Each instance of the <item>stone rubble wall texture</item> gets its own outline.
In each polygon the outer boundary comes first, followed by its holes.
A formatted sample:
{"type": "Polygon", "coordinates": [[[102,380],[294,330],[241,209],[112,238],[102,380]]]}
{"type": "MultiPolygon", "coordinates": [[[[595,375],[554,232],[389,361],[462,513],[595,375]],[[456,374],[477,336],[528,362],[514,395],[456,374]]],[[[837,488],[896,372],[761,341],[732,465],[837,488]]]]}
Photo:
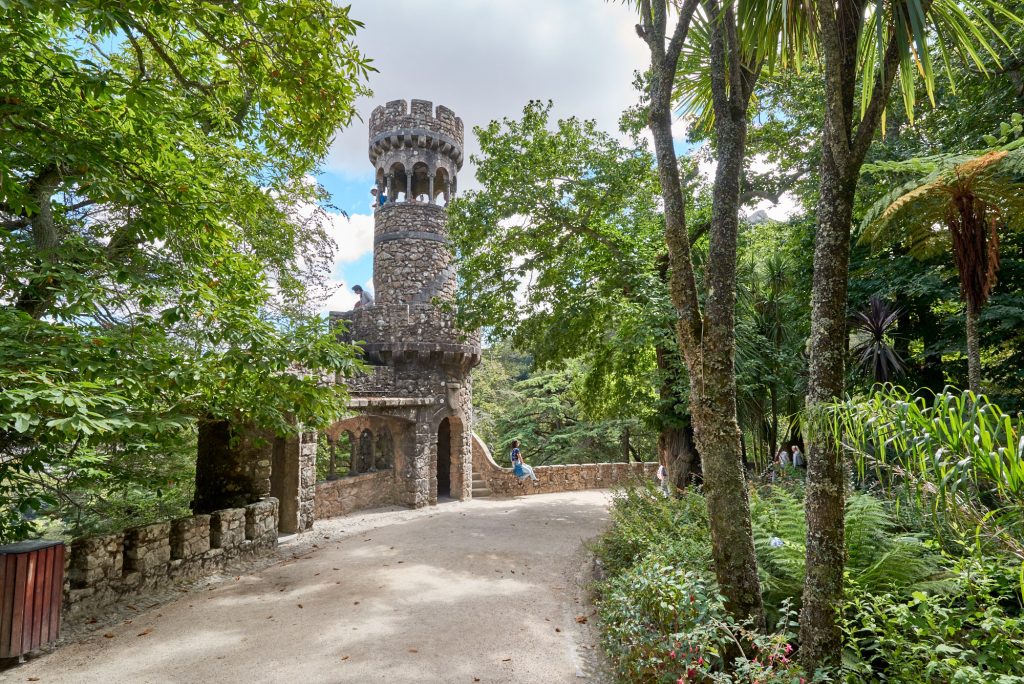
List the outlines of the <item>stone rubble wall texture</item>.
{"type": "Polygon", "coordinates": [[[494,460],[486,446],[474,435],[472,439],[473,463],[474,471],[482,476],[488,488],[495,495],[508,496],[551,493],[605,488],[654,479],[659,464],[655,462],[609,463],[538,466],[533,469],[539,480],[534,484],[530,479],[521,484],[513,474],[512,467],[501,467],[494,460]]]}
{"type": "Polygon", "coordinates": [[[278,501],[269,498],[244,507],[131,528],[122,533],[84,538],[71,542],[66,558],[64,597],[64,618],[69,619],[99,614],[114,604],[222,572],[229,561],[269,554],[277,545],[278,501]]]}
{"type": "Polygon", "coordinates": [[[360,510],[395,504],[394,485],[394,471],[389,469],[316,483],[315,514],[316,519],[336,517],[349,514],[360,510]]]}
{"type": "Polygon", "coordinates": [[[316,470],[316,460],[318,441],[318,433],[314,431],[303,431],[299,436],[299,531],[312,529],[315,518],[316,470]]]}
{"type": "MultiPolygon", "coordinates": [[[[406,357],[418,367],[428,364],[435,366],[459,364],[473,365],[478,361],[480,352],[480,332],[468,333],[457,328],[453,315],[430,304],[411,304],[407,305],[378,305],[348,312],[332,314],[333,320],[347,320],[347,331],[341,334],[342,340],[363,342],[371,361],[401,363],[406,357]],[[413,356],[426,357],[422,361],[413,356]]],[[[420,387],[416,387],[413,393],[421,393],[420,387]]],[[[395,382],[392,377],[383,382],[395,382]]]]}
{"type": "Polygon", "coordinates": [[[431,302],[434,297],[449,300],[455,297],[456,283],[455,271],[451,264],[452,258],[448,245],[445,226],[446,210],[439,205],[412,202],[408,203],[390,203],[376,211],[374,261],[375,300],[381,305],[431,302]]]}
{"type": "Polygon", "coordinates": [[[395,100],[375,108],[371,114],[369,124],[369,135],[372,139],[384,133],[406,129],[426,129],[439,132],[454,140],[461,146],[464,140],[464,123],[451,109],[443,105],[438,105],[435,111],[430,101],[412,99],[411,106],[404,100],[395,100]]]}

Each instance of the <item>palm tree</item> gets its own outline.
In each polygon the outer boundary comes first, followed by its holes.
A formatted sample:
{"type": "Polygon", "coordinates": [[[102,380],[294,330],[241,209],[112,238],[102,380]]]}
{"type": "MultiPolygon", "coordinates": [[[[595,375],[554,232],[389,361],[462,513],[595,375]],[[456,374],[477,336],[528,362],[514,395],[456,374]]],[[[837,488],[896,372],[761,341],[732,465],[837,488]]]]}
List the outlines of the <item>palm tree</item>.
{"type": "Polygon", "coordinates": [[[959,276],[961,296],[965,303],[969,390],[980,395],[981,375],[978,318],[995,285],[1000,262],[999,230],[1024,225],[1024,137],[1000,148],[969,155],[947,155],[866,165],[865,172],[912,172],[919,176],[885,195],[870,208],[861,225],[860,241],[881,244],[902,243],[913,257],[924,260],[951,252],[959,276]]]}
{"type": "MultiPolygon", "coordinates": [[[[919,73],[930,98],[934,90],[933,56],[938,49],[944,61],[956,53],[988,74],[982,54],[999,61],[993,44],[1009,44],[985,15],[1019,20],[997,0],[888,0],[624,0],[640,9],[638,33],[650,49],[648,120],[654,144],[664,202],[666,240],[671,266],[670,291],[679,316],[679,347],[691,373],[691,383],[704,372],[704,340],[725,353],[711,365],[726,370],[707,385],[725,384],[717,399],[735,401],[735,375],[729,356],[736,348],[732,314],[735,295],[735,229],[747,114],[758,75],[791,65],[798,66],[804,56],[820,53],[824,76],[822,160],[813,280],[808,407],[813,414],[843,393],[849,248],[856,180],[887,105],[897,75],[908,113],[914,111],[915,79],[919,73]],[[716,171],[715,205],[709,261],[724,278],[708,280],[717,296],[709,316],[698,301],[683,194],[671,132],[672,116],[681,110],[715,125],[719,166],[716,171]],[[669,13],[676,13],[674,25],[667,22],[669,13]]],[[[843,521],[845,472],[837,440],[823,427],[809,442],[807,506],[808,529],[807,568],[801,624],[801,657],[807,672],[838,663],[842,641],[834,607],[843,601],[843,521]]],[[[726,596],[735,588],[755,600],[740,602],[739,617],[761,613],[757,582],[750,581],[753,552],[746,545],[720,556],[716,545],[716,573],[726,596]]],[[[735,473],[733,432],[716,423],[712,430],[698,429],[698,434],[720,434],[720,451],[728,456],[735,473]]],[[[739,506],[730,511],[738,539],[750,530],[746,498],[738,498],[739,506]]],[[[705,384],[696,385],[698,401],[705,384]]],[[[711,409],[712,419],[725,413],[711,409]]]]}

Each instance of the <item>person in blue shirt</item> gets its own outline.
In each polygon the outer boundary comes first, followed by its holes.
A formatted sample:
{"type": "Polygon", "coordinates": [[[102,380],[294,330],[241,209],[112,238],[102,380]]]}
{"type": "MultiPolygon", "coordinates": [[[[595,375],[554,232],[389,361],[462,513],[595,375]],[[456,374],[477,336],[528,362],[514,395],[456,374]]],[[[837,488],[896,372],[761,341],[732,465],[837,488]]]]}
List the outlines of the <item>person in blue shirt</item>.
{"type": "Polygon", "coordinates": [[[372,208],[380,207],[384,205],[387,201],[386,195],[379,191],[375,186],[371,191],[371,195],[373,195],[374,199],[372,203],[372,208]]]}
{"type": "Polygon", "coordinates": [[[532,479],[535,483],[538,479],[531,466],[524,462],[519,446],[519,440],[513,440],[511,444],[512,448],[510,454],[510,458],[512,465],[514,475],[522,482],[528,477],[532,479]]]}

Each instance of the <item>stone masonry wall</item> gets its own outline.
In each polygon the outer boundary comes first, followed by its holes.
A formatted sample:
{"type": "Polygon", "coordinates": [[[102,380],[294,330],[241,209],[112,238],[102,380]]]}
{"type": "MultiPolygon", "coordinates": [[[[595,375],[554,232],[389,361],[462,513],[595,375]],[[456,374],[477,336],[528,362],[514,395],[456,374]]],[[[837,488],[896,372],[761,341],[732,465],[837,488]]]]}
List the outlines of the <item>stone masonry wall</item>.
{"type": "Polygon", "coordinates": [[[81,616],[101,614],[105,609],[121,601],[222,572],[228,561],[265,554],[275,549],[277,541],[278,503],[276,499],[268,498],[242,508],[221,510],[209,515],[198,515],[165,522],[130,528],[122,533],[78,539],[72,542],[66,557],[64,597],[64,617],[70,619],[81,616]]]}
{"type": "Polygon", "coordinates": [[[498,466],[480,440],[473,435],[473,468],[475,473],[481,474],[492,493],[501,496],[550,493],[605,488],[654,478],[658,467],[658,462],[640,463],[615,463],[538,466],[533,469],[538,478],[537,484],[529,480],[521,484],[513,474],[512,469],[498,466]]]}
{"type": "Polygon", "coordinates": [[[305,431],[300,433],[299,448],[299,531],[311,529],[315,520],[314,507],[314,501],[316,493],[316,462],[318,435],[316,431],[305,431]]]}
{"type": "Polygon", "coordinates": [[[374,281],[377,303],[382,304],[401,304],[431,301],[435,296],[448,301],[454,298],[456,285],[455,270],[450,266],[452,259],[447,240],[446,210],[439,206],[425,203],[403,202],[389,204],[375,212],[374,269],[374,281]]]}
{"type": "Polygon", "coordinates": [[[412,99],[411,106],[404,100],[395,100],[375,108],[370,115],[369,132],[371,138],[384,132],[401,129],[410,129],[417,128],[434,130],[448,136],[461,145],[464,138],[464,123],[450,108],[438,104],[435,111],[430,101],[412,99]]]}
{"type": "Polygon", "coordinates": [[[349,514],[359,510],[388,505],[395,503],[394,488],[394,472],[390,469],[341,478],[336,480],[316,483],[315,514],[316,519],[330,518],[349,514]]]}
{"type": "Polygon", "coordinates": [[[457,352],[479,355],[480,335],[479,331],[470,333],[458,329],[453,315],[428,303],[421,304],[376,305],[347,312],[332,312],[332,318],[347,321],[347,331],[341,336],[344,341],[363,341],[370,350],[382,345],[397,351],[412,349],[435,353],[457,352]]]}

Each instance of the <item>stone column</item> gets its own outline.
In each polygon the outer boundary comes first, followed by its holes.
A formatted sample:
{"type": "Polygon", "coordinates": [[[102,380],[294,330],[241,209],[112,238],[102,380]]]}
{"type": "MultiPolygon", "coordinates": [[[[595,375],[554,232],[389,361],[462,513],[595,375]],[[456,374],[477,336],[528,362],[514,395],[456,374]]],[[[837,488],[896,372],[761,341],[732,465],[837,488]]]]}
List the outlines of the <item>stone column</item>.
{"type": "Polygon", "coordinates": [[[350,447],[349,476],[359,474],[359,446],[360,438],[353,435],[350,441],[350,447]]]}
{"type": "Polygon", "coordinates": [[[396,198],[394,191],[394,172],[389,172],[386,177],[386,184],[387,190],[386,195],[388,198],[388,202],[394,202],[396,198]]]}
{"type": "Polygon", "coordinates": [[[412,199],[412,183],[413,177],[411,171],[406,171],[406,196],[405,201],[409,203],[412,199]]]}
{"type": "Polygon", "coordinates": [[[428,176],[428,194],[429,198],[428,200],[430,204],[435,204],[434,189],[434,176],[428,176]]]}
{"type": "Polygon", "coordinates": [[[336,449],[334,439],[328,439],[329,451],[329,471],[327,477],[328,480],[332,480],[337,479],[336,462],[336,449]]]}

